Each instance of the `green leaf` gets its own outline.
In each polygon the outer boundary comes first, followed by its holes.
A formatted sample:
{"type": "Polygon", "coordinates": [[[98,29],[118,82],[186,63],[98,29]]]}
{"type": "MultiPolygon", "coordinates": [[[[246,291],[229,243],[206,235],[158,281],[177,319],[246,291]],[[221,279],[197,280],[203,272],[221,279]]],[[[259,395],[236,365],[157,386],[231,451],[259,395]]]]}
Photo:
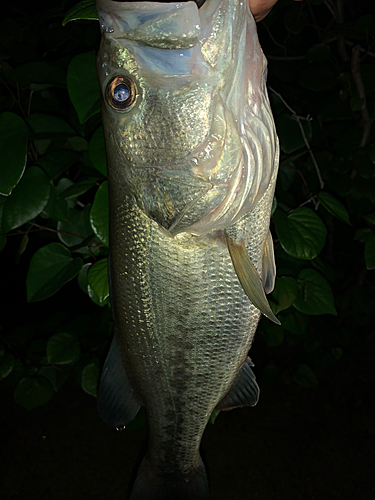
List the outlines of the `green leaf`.
{"type": "Polygon", "coordinates": [[[92,116],[100,112],[100,93],[96,74],[95,55],[95,51],[76,55],[70,62],[68,67],[67,80],[68,92],[81,124],[85,122],[92,116]]]}
{"type": "Polygon", "coordinates": [[[73,6],[67,13],[62,22],[62,25],[65,26],[68,22],[78,20],[98,20],[98,16],[95,5],[95,0],[84,0],[79,3],[73,6]]]}
{"type": "Polygon", "coordinates": [[[298,277],[299,289],[299,294],[293,305],[297,310],[305,314],[314,315],[328,314],[337,315],[332,290],[327,280],[318,272],[315,270],[306,268],[301,270],[298,277]]]}
{"type": "Polygon", "coordinates": [[[27,119],[29,125],[32,130],[35,134],[42,134],[44,138],[53,138],[56,136],[69,136],[76,134],[73,128],[66,122],[62,119],[56,116],[47,114],[39,113],[32,113],[27,119]]]}
{"type": "Polygon", "coordinates": [[[350,225],[349,215],[347,210],[341,202],[328,193],[321,191],[318,195],[318,199],[321,204],[327,211],[340,220],[350,225]]]}
{"type": "Polygon", "coordinates": [[[105,176],[107,176],[106,154],[103,128],[101,125],[94,133],[89,143],[89,157],[91,162],[96,169],[105,176]]]}
{"type": "Polygon", "coordinates": [[[66,283],[75,277],[79,272],[82,266],[82,260],[79,258],[72,258],[70,252],[62,245],[58,243],[52,243],[41,248],[33,255],[26,280],[27,294],[27,299],[29,302],[43,300],[51,296],[55,293],[66,283]]]}
{"type": "Polygon", "coordinates": [[[13,369],[15,363],[15,359],[13,354],[9,353],[4,354],[0,359],[0,380],[4,379],[5,378],[10,374],[13,369]]]}
{"type": "Polygon", "coordinates": [[[302,32],[306,25],[307,21],[307,12],[302,10],[298,5],[292,5],[287,11],[284,15],[284,20],[285,26],[290,33],[297,35],[302,32]]]}
{"type": "Polygon", "coordinates": [[[28,137],[29,131],[27,125],[19,116],[14,113],[9,112],[5,112],[0,115],[0,156],[2,166],[0,180],[0,194],[6,196],[10,195],[13,189],[18,183],[22,176],[26,166],[28,137]]]}
{"type": "Polygon", "coordinates": [[[311,388],[316,387],[317,383],[317,379],[315,374],[313,370],[309,366],[305,364],[300,364],[295,372],[294,371],[293,377],[296,383],[303,387],[307,388],[311,388]]]}
{"type": "MultiPolygon", "coordinates": [[[[297,121],[292,118],[289,114],[283,113],[275,119],[276,126],[280,142],[281,150],[286,154],[290,154],[306,146],[300,127],[297,121]]],[[[310,121],[302,120],[302,125],[307,141],[311,141],[312,135],[312,127],[310,121]]],[[[292,161],[296,158],[294,158],[288,161],[292,161]]]]}
{"type": "Polygon", "coordinates": [[[311,60],[315,62],[323,62],[329,59],[331,53],[329,45],[325,44],[317,44],[310,47],[306,54],[306,58],[311,60]]]}
{"type": "Polygon", "coordinates": [[[54,366],[44,366],[38,371],[38,375],[47,379],[52,385],[55,392],[58,392],[59,390],[66,381],[69,375],[68,371],[63,371],[60,367],[58,368],[54,366]]]}
{"type": "Polygon", "coordinates": [[[109,246],[109,219],[108,196],[108,182],[105,180],[99,188],[96,194],[93,205],[91,209],[90,216],[90,222],[93,230],[96,235],[101,242],[107,247],[109,246]]]}
{"type": "Polygon", "coordinates": [[[293,277],[287,276],[277,277],[275,283],[275,287],[270,297],[270,303],[273,311],[276,315],[281,311],[287,309],[292,305],[298,294],[298,288],[297,281],[293,277]]]}
{"type": "Polygon", "coordinates": [[[66,83],[66,77],[65,70],[62,68],[44,61],[34,61],[32,62],[28,62],[15,68],[12,74],[13,79],[24,84],[29,85],[31,90],[37,91],[46,89],[54,85],[61,87],[65,87],[66,83]]]}
{"type": "Polygon", "coordinates": [[[78,158],[78,154],[76,152],[68,150],[57,150],[49,153],[39,158],[37,162],[39,166],[40,165],[50,178],[52,180],[57,179],[63,171],[68,169],[77,162],[78,158]]]}
{"type": "Polygon", "coordinates": [[[374,233],[372,229],[368,227],[364,228],[361,228],[356,231],[354,238],[354,240],[362,242],[365,242],[372,238],[374,233]]]}
{"type": "Polygon", "coordinates": [[[216,419],[220,413],[220,410],[218,410],[214,409],[211,414],[209,421],[209,423],[213,425],[215,423],[216,419]]]}
{"type": "Polygon", "coordinates": [[[99,299],[101,305],[105,305],[106,302],[109,296],[109,289],[107,271],[107,258],[103,258],[92,265],[88,272],[88,284],[92,289],[99,299]]]}
{"type": "Polygon", "coordinates": [[[93,362],[87,365],[86,365],[82,372],[81,385],[83,390],[87,393],[97,398],[97,393],[99,378],[100,373],[98,363],[93,362]]]}
{"type": "Polygon", "coordinates": [[[7,238],[3,235],[0,235],[0,252],[4,248],[7,242],[7,238]]]}
{"type": "Polygon", "coordinates": [[[277,325],[273,323],[267,322],[264,332],[266,342],[268,346],[272,347],[276,347],[282,344],[284,339],[284,330],[283,326],[277,325]]]}
{"type": "MultiPolygon", "coordinates": [[[[67,219],[58,222],[57,229],[62,232],[58,235],[61,242],[70,247],[82,244],[86,238],[92,235],[92,231],[89,218],[91,207],[90,205],[86,205],[84,209],[81,211],[71,208],[69,209],[67,219]]],[[[83,247],[84,253],[88,251],[83,247]]]]}
{"type": "Polygon", "coordinates": [[[278,316],[284,329],[296,335],[301,335],[305,334],[307,326],[309,322],[309,316],[301,313],[294,309],[292,309],[287,312],[283,314],[283,313],[278,316]]]}
{"type": "Polygon", "coordinates": [[[320,218],[310,209],[302,207],[297,209],[287,216],[282,210],[277,209],[274,217],[276,233],[284,250],[290,255],[296,258],[301,259],[310,260],[316,257],[324,247],[327,233],[326,227],[320,218]]]}
{"type": "Polygon", "coordinates": [[[69,187],[60,193],[59,197],[63,199],[68,199],[75,198],[85,193],[95,185],[97,181],[98,180],[93,178],[89,178],[78,182],[69,187]]]}
{"type": "Polygon", "coordinates": [[[80,355],[80,348],[78,340],[73,334],[62,332],[54,335],[48,340],[46,349],[48,364],[55,364],[59,365],[72,363],[78,359],[80,355]]]}
{"type": "Polygon", "coordinates": [[[373,212],[364,217],[364,219],[372,224],[374,224],[375,226],[375,212],[373,212]]]}
{"type": "Polygon", "coordinates": [[[31,410],[48,402],[52,397],[54,393],[53,387],[49,381],[42,377],[24,377],[18,384],[14,393],[14,399],[16,403],[28,410],[31,410]]]}
{"type": "Polygon", "coordinates": [[[326,64],[321,64],[319,65],[313,65],[309,66],[303,70],[299,79],[301,86],[308,89],[315,91],[324,91],[332,88],[336,85],[337,81],[335,71],[332,65],[326,64]]]}
{"type": "Polygon", "coordinates": [[[375,236],[373,236],[367,240],[365,246],[364,255],[366,267],[366,269],[370,270],[375,269],[375,236]]]}
{"type": "Polygon", "coordinates": [[[2,229],[4,233],[8,232],[12,229],[18,227],[39,215],[48,203],[50,192],[50,183],[48,178],[44,172],[38,167],[34,166],[26,170],[25,174],[19,183],[14,189],[11,195],[7,198],[3,208],[2,229]]]}

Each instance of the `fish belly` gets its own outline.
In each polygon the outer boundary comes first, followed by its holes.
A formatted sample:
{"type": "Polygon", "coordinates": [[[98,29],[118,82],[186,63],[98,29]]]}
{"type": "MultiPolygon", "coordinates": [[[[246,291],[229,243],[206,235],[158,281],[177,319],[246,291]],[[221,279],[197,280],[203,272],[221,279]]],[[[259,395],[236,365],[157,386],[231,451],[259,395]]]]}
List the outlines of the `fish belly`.
{"type": "MultiPolygon", "coordinates": [[[[148,459],[156,466],[166,472],[187,472],[199,464],[199,447],[202,435],[212,411],[229,390],[238,374],[250,348],[261,313],[250,302],[243,290],[235,273],[222,230],[198,237],[183,232],[172,238],[164,234],[156,223],[146,216],[124,189],[114,188],[110,184],[110,215],[111,281],[117,340],[128,377],[146,410],[149,428],[149,440],[148,459]]],[[[264,241],[268,230],[270,204],[273,192],[272,186],[252,214],[248,214],[229,230],[244,240],[255,265],[260,273],[264,241]]]]}

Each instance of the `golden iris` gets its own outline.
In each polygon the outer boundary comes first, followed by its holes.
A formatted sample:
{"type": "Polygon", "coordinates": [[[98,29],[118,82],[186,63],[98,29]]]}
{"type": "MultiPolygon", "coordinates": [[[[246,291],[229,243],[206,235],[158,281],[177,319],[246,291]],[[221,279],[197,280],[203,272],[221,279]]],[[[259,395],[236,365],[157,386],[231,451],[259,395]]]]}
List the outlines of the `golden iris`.
{"type": "Polygon", "coordinates": [[[109,105],[114,109],[120,111],[124,111],[128,110],[132,107],[135,102],[137,96],[136,91],[136,87],[133,81],[128,78],[124,76],[117,76],[110,81],[107,86],[106,91],[106,98],[109,105]]]}

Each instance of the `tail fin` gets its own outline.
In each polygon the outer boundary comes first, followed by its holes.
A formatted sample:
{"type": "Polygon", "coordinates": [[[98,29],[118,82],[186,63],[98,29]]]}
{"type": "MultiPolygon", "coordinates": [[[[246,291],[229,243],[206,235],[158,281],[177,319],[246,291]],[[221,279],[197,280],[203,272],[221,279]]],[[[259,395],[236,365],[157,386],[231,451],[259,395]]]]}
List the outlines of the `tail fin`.
{"type": "Polygon", "coordinates": [[[166,473],[162,471],[157,467],[150,463],[148,459],[144,458],[139,469],[138,474],[129,500],[209,500],[209,492],[207,476],[202,460],[198,467],[188,473],[166,473]]]}

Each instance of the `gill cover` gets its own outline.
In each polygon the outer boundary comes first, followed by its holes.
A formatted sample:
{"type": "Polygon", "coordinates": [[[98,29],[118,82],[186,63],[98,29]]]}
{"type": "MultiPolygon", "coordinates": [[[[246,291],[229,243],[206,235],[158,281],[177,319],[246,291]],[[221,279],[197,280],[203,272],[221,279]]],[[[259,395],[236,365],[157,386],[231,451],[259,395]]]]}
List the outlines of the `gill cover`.
{"type": "Polygon", "coordinates": [[[182,231],[200,235],[228,227],[252,209],[263,195],[277,166],[278,143],[266,90],[266,62],[258,41],[256,26],[245,2],[229,0],[207,0],[203,2],[114,2],[110,0],[96,0],[103,37],[98,57],[98,73],[103,95],[103,116],[108,163],[118,186],[126,185],[145,214],[157,222],[164,231],[172,236],[182,231]],[[134,105],[118,110],[108,101],[107,86],[116,76],[130,79],[136,89],[134,105]]]}

